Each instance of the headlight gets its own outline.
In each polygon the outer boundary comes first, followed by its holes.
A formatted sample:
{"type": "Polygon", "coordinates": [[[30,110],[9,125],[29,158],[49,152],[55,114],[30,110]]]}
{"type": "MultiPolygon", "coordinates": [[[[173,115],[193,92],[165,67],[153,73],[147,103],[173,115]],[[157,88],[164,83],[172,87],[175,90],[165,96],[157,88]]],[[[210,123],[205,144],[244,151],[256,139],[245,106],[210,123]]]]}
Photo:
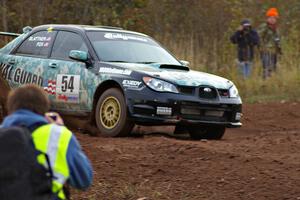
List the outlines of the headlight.
{"type": "Polygon", "coordinates": [[[230,98],[234,98],[239,97],[238,89],[237,89],[235,85],[233,85],[229,90],[229,96],[230,98]]]}
{"type": "Polygon", "coordinates": [[[160,80],[155,78],[149,77],[143,77],[143,80],[146,85],[152,89],[156,91],[162,92],[166,92],[179,93],[179,92],[176,87],[176,86],[172,84],[165,81],[160,80]]]}

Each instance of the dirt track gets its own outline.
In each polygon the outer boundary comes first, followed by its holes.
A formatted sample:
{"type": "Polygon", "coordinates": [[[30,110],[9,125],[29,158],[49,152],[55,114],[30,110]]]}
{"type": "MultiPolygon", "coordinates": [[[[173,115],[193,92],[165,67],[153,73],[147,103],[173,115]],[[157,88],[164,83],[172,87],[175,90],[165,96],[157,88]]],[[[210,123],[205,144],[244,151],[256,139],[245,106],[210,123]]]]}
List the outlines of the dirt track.
{"type": "MultiPolygon", "coordinates": [[[[94,168],[95,178],[92,188],[85,192],[75,192],[72,199],[136,199],[144,197],[148,199],[194,200],[203,199],[295,199],[300,199],[300,119],[300,103],[273,103],[269,104],[244,105],[244,128],[227,130],[223,141],[192,141],[185,139],[173,138],[158,134],[150,134],[143,137],[121,138],[97,138],[81,134],[77,135],[85,151],[91,160],[94,168]]],[[[171,128],[161,128],[154,130],[148,130],[148,132],[170,132],[171,128]]]]}

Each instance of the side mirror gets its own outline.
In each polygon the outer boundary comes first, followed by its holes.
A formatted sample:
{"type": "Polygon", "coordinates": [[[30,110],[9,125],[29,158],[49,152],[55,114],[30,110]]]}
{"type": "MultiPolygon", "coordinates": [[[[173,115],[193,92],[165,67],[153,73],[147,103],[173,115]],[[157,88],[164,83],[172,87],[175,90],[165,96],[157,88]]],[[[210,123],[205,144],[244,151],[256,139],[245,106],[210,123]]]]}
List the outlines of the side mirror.
{"type": "Polygon", "coordinates": [[[69,56],[70,58],[75,60],[84,62],[88,62],[88,53],[84,51],[75,50],[71,50],[69,54],[69,56]]]}
{"type": "Polygon", "coordinates": [[[180,59],[180,63],[185,66],[188,67],[190,66],[190,62],[189,61],[181,60],[180,59]]]}

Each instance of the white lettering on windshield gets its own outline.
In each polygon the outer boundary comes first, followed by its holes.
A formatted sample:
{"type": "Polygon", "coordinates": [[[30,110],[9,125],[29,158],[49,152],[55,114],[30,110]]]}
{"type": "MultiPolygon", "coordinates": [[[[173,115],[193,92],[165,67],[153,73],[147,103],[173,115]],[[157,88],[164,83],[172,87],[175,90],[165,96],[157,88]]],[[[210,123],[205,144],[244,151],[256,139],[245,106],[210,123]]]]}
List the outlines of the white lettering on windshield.
{"type": "Polygon", "coordinates": [[[104,37],[107,39],[115,39],[130,40],[135,40],[144,42],[148,42],[148,40],[144,38],[133,36],[123,34],[117,33],[105,33],[104,37]]]}

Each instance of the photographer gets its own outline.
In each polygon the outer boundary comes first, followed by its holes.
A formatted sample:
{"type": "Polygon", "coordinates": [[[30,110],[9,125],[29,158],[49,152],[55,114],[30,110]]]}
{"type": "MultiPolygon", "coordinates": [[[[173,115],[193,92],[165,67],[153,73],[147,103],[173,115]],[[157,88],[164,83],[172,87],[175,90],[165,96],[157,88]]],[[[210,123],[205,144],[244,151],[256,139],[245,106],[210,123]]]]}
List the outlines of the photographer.
{"type": "Polygon", "coordinates": [[[267,11],[266,16],[266,22],[260,25],[259,29],[258,27],[258,32],[260,36],[261,40],[260,48],[262,64],[263,66],[263,78],[265,79],[271,76],[272,72],[277,70],[276,69],[277,62],[278,56],[278,54],[282,54],[281,50],[280,39],[278,30],[277,21],[279,17],[279,14],[276,8],[271,8],[267,11]]]}
{"type": "Polygon", "coordinates": [[[237,31],[232,35],[230,39],[233,44],[237,44],[237,51],[238,59],[239,63],[238,63],[244,78],[248,78],[251,74],[252,62],[254,55],[254,46],[257,46],[259,43],[259,37],[257,33],[252,27],[250,21],[251,20],[245,19],[241,22],[241,24],[237,31]]]}
{"type": "MultiPolygon", "coordinates": [[[[40,165],[46,169],[51,176],[47,176],[43,176],[42,171],[32,170],[29,158],[23,159],[23,163],[17,163],[21,155],[15,154],[11,151],[12,155],[18,155],[12,160],[18,164],[11,166],[6,166],[12,175],[2,176],[7,178],[1,180],[2,186],[0,193],[0,199],[46,199],[41,196],[52,192],[54,197],[49,199],[61,200],[62,199],[67,199],[69,192],[63,189],[66,184],[78,189],[83,189],[87,188],[91,185],[93,176],[92,167],[89,160],[82,150],[74,134],[64,126],[62,118],[56,113],[47,113],[50,108],[50,103],[46,95],[43,90],[35,85],[25,85],[10,92],[8,96],[7,105],[9,115],[4,120],[0,128],[4,128],[22,127],[31,132],[31,138],[30,143],[39,154],[44,154],[47,158],[35,155],[34,159],[40,165]],[[51,177],[51,185],[49,186],[52,191],[44,187],[48,177],[51,177]],[[17,177],[25,173],[25,171],[19,174],[18,172],[24,169],[29,169],[28,176],[17,177]]],[[[17,145],[9,145],[13,148],[17,148],[17,145]]],[[[27,152],[22,151],[22,155],[27,152]]],[[[20,140],[18,144],[21,145],[20,140]]]]}

